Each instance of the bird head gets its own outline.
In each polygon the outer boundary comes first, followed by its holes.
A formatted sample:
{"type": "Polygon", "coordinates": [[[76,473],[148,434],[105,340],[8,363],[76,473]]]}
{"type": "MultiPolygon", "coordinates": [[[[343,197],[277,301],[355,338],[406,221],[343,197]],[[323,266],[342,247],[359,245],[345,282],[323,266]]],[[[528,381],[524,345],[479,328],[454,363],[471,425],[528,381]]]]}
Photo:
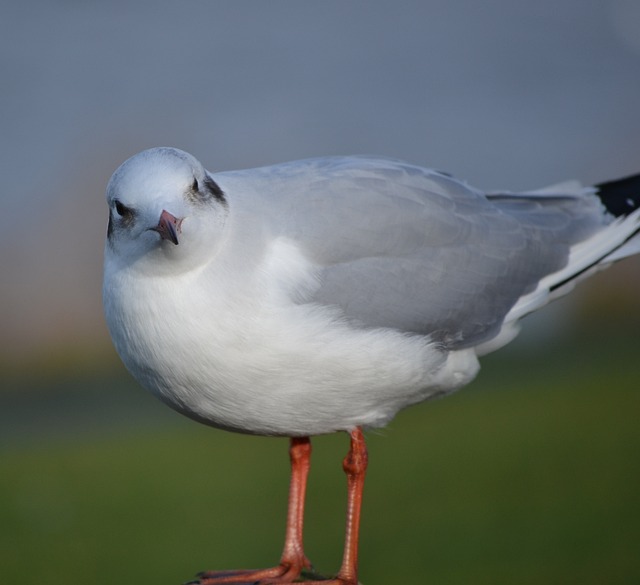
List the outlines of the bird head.
{"type": "Polygon", "coordinates": [[[106,256],[127,264],[151,262],[160,272],[167,265],[172,272],[194,267],[214,256],[216,243],[220,240],[228,206],[223,192],[197,159],[185,152],[174,148],[162,147],[144,151],[128,159],[115,171],[108,184],[106,194],[109,211],[109,220],[107,234],[106,256]]]}

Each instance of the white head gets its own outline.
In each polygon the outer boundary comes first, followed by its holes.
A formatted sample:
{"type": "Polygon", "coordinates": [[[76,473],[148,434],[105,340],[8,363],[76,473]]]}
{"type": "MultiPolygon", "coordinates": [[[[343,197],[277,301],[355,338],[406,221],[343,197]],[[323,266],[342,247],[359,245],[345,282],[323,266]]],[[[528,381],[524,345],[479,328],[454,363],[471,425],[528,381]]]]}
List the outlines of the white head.
{"type": "Polygon", "coordinates": [[[161,147],[143,151],[124,162],[112,176],[107,187],[106,196],[109,209],[109,221],[105,257],[125,265],[139,264],[142,269],[177,272],[196,267],[212,257],[216,244],[220,241],[228,208],[224,194],[199,161],[186,152],[173,148],[161,147]]]}

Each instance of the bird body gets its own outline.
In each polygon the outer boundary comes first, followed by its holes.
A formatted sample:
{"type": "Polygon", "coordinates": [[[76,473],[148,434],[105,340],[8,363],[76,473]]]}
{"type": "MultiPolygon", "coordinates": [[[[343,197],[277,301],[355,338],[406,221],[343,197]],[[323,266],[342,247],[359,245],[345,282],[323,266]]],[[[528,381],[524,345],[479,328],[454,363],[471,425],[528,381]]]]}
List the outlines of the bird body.
{"type": "MultiPolygon", "coordinates": [[[[456,390],[471,381],[479,369],[478,357],[509,342],[517,332],[519,319],[566,292],[591,272],[640,250],[640,176],[587,189],[572,182],[530,193],[483,193],[448,175],[395,160],[372,157],[327,157],[255,169],[211,174],[190,154],[171,148],[155,148],[132,157],[115,172],[106,191],[110,214],[105,260],[103,297],[106,319],[114,344],[125,365],[140,383],[173,408],[198,421],[231,431],[302,438],[337,431],[351,432],[353,460],[366,460],[356,428],[384,426],[401,408],[456,390]]],[[[355,569],[346,569],[340,583],[354,583],[355,569]]],[[[297,568],[306,566],[306,557],[294,555],[297,568]]],[[[210,583],[233,582],[216,577],[210,583]]]]}
{"type": "MultiPolygon", "coordinates": [[[[264,225],[269,209],[269,192],[261,200],[258,182],[243,180],[243,172],[215,178],[225,192],[239,192],[208,229],[220,231],[216,242],[205,242],[216,250],[207,261],[182,269],[181,245],[155,250],[157,257],[126,260],[109,244],[106,249],[104,305],[114,343],[125,364],[141,384],[177,410],[193,418],[221,428],[257,434],[294,436],[325,433],[362,426],[383,426],[401,408],[458,387],[471,380],[479,367],[474,351],[469,349],[445,351],[425,336],[384,327],[367,327],[346,318],[339,308],[310,300],[320,287],[320,274],[326,266],[295,239],[295,226],[264,225]]],[[[287,189],[304,197],[304,181],[291,186],[281,177],[287,189]]],[[[287,204],[305,210],[305,203],[292,198],[287,204]]],[[[188,238],[188,220],[184,221],[182,241],[188,238]]],[[[340,213],[340,208],[333,205],[333,213],[340,213]]],[[[159,238],[143,232],[143,237],[159,238]]]]}
{"type": "Polygon", "coordinates": [[[178,411],[195,419],[225,429],[256,434],[297,436],[385,425],[401,408],[456,389],[472,380],[479,368],[476,356],[511,339],[518,318],[546,303],[556,278],[572,284],[571,274],[584,268],[570,255],[605,233],[603,248],[583,254],[585,267],[612,252],[609,230],[617,234],[616,249],[640,227],[637,210],[621,222],[608,214],[593,190],[565,186],[547,193],[486,195],[446,175],[393,160],[363,157],[333,157],[211,175],[192,157],[175,149],[162,148],[144,152],[123,165],[112,180],[107,193],[112,207],[116,200],[132,214],[131,225],[112,208],[110,236],[105,251],[104,305],[111,335],[124,362],[140,383],[178,411]],[[153,230],[163,209],[182,219],[179,246],[164,240],[153,230]]]}

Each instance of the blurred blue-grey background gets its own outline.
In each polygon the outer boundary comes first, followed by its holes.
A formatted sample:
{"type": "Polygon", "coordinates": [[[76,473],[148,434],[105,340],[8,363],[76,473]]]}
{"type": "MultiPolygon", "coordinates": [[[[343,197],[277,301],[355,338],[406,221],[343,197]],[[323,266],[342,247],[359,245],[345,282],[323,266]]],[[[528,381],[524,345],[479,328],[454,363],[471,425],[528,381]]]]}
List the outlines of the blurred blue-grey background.
{"type": "MultiPolygon", "coordinates": [[[[52,487],[32,495],[39,471],[58,457],[37,450],[50,434],[66,430],[80,442],[95,421],[95,410],[82,398],[90,393],[99,408],[103,428],[144,426],[132,413],[152,411],[198,441],[239,441],[244,449],[254,445],[182,423],[142,394],[131,403],[124,397],[139,391],[125,377],[111,348],[101,312],[100,285],[106,216],[103,193],[111,172],[126,158],[144,148],[169,144],[192,152],[211,170],[227,170],[320,155],[370,153],[400,158],[447,171],[485,189],[531,189],[572,178],[591,183],[640,172],[640,3],[635,0],[544,0],[536,2],[501,0],[294,1],[190,0],[185,2],[28,0],[0,6],[0,161],[3,183],[0,191],[1,363],[8,385],[1,399],[6,477],[23,478],[5,493],[4,543],[10,543],[9,575],[44,576],[45,539],[58,535],[58,541],[85,542],[74,529],[74,505],[59,495],[82,484],[58,478],[59,465],[51,466],[52,487]],[[40,526],[42,509],[59,509],[44,529],[40,526]],[[34,458],[32,467],[19,468],[16,453],[34,458]],[[108,398],[130,383],[121,402],[108,398]]],[[[639,321],[640,264],[630,260],[596,277],[560,309],[547,311],[541,338],[545,347],[583,320],[599,324],[637,325],[639,321]]],[[[59,566],[59,583],[80,579],[108,580],[112,566],[99,556],[104,544],[97,541],[89,553],[77,542],[72,547],[77,562],[59,566]]],[[[125,582],[136,570],[136,556],[111,577],[125,582]]],[[[635,363],[626,359],[618,369],[633,380],[635,363]]],[[[585,582],[598,571],[573,572],[585,582]]],[[[627,345],[638,338],[633,329],[624,338],[627,345]]],[[[527,369],[544,369],[546,357],[527,369]]],[[[501,582],[490,569],[486,582],[501,582]]],[[[255,562],[238,554],[238,563],[255,562]]],[[[608,346],[619,336],[603,337],[608,346]]],[[[165,544],[173,554],[180,546],[165,544]]],[[[512,582],[528,582],[519,574],[512,582]]],[[[159,553],[149,545],[152,559],[159,553]]]]}
{"type": "Polygon", "coordinates": [[[210,170],[223,170],[320,155],[366,153],[387,155],[449,171],[484,189],[528,189],[571,178],[589,183],[637,172],[640,164],[640,5],[633,0],[532,2],[489,1],[309,2],[282,1],[96,2],[28,1],[0,7],[2,69],[0,155],[3,176],[1,246],[3,326],[0,332],[3,353],[46,352],[52,344],[86,349],[88,344],[107,343],[101,319],[99,286],[105,211],[102,195],[111,172],[128,156],[153,145],[174,145],[194,153],[210,170]]]}

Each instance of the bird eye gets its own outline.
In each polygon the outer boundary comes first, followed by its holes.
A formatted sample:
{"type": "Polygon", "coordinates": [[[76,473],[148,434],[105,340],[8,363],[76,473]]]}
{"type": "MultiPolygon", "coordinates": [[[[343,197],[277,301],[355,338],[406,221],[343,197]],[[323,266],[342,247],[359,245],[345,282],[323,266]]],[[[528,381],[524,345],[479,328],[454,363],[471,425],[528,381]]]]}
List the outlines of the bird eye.
{"type": "Polygon", "coordinates": [[[191,186],[191,190],[194,192],[198,192],[199,190],[199,184],[197,179],[195,177],[191,186]]]}
{"type": "Polygon", "coordinates": [[[135,210],[125,205],[119,200],[115,200],[114,203],[115,212],[121,219],[123,224],[127,226],[131,226],[135,223],[136,214],[135,210]]]}
{"type": "Polygon", "coordinates": [[[123,217],[131,213],[131,211],[128,207],[123,204],[118,200],[116,200],[115,203],[115,209],[117,213],[120,217],[123,217]]]}

